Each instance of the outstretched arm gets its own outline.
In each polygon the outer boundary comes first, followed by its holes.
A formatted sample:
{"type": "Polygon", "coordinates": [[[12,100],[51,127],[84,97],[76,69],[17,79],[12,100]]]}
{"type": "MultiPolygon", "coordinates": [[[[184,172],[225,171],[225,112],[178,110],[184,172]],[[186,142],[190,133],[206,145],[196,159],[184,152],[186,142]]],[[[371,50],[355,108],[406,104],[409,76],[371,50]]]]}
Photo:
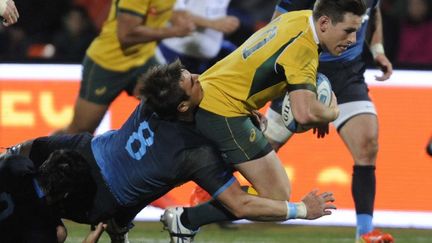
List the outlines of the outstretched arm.
{"type": "Polygon", "coordinates": [[[247,193],[241,188],[239,182],[231,175],[231,170],[222,163],[218,152],[215,152],[213,148],[209,146],[202,146],[198,149],[195,149],[184,157],[187,160],[182,167],[185,171],[193,171],[194,181],[213,196],[217,201],[203,204],[187,209],[189,211],[188,216],[193,215],[191,222],[191,229],[195,229],[205,224],[217,222],[244,218],[259,221],[283,221],[288,219],[299,218],[314,219],[322,216],[331,214],[330,209],[337,208],[332,204],[334,198],[332,193],[327,193],[317,194],[317,191],[313,191],[305,196],[301,202],[297,203],[293,203],[283,200],[275,200],[262,197],[253,193],[247,193]]]}
{"type": "Polygon", "coordinates": [[[335,205],[332,203],[335,199],[331,192],[325,192],[318,195],[317,190],[313,190],[304,197],[300,203],[291,203],[286,201],[274,200],[249,194],[240,189],[240,185],[236,182],[235,182],[217,197],[217,200],[223,204],[231,213],[239,219],[244,218],[259,221],[283,221],[296,218],[309,219],[315,219],[332,213],[330,209],[336,209],[335,205]]]}

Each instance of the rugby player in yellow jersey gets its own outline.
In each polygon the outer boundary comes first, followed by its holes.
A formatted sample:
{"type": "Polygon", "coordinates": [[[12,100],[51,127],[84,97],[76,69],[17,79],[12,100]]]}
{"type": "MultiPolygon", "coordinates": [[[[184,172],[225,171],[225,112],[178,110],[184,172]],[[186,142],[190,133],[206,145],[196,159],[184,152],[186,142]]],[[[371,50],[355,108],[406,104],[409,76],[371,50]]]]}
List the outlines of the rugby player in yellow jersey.
{"type": "Polygon", "coordinates": [[[156,42],[164,38],[186,36],[196,27],[186,14],[172,19],[170,25],[166,25],[171,16],[175,0],[118,0],[112,2],[111,9],[99,35],[92,43],[88,49],[83,62],[83,71],[80,92],[75,105],[73,118],[71,124],[61,132],[69,133],[88,132],[93,133],[102,119],[112,101],[124,90],[130,95],[138,95],[137,77],[153,65],[158,64],[154,57],[156,42]]]}
{"type": "Polygon", "coordinates": [[[226,161],[232,164],[246,179],[250,181],[260,196],[282,200],[289,200],[291,191],[289,180],[279,159],[259,128],[255,126],[251,118],[252,111],[262,108],[267,102],[288,92],[294,117],[301,124],[318,126],[335,120],[339,113],[334,93],[331,105],[327,107],[316,100],[316,77],[320,48],[334,55],[339,55],[356,41],[356,32],[360,27],[366,7],[362,0],[322,0],[317,2],[313,11],[308,10],[291,12],[281,15],[249,38],[235,51],[202,74],[199,79],[205,94],[196,115],[196,123],[199,130],[207,137],[215,142],[226,161]]]}

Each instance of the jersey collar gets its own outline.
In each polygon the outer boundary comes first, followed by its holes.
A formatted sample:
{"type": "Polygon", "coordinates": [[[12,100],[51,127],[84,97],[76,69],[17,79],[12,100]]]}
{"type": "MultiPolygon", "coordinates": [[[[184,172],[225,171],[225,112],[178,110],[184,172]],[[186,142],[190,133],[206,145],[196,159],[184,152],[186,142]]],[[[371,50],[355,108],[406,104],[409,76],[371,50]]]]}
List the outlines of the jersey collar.
{"type": "Polygon", "coordinates": [[[309,16],[309,24],[312,30],[314,40],[318,46],[319,42],[318,36],[317,34],[314,23],[313,16],[311,16],[313,15],[309,16]]]}

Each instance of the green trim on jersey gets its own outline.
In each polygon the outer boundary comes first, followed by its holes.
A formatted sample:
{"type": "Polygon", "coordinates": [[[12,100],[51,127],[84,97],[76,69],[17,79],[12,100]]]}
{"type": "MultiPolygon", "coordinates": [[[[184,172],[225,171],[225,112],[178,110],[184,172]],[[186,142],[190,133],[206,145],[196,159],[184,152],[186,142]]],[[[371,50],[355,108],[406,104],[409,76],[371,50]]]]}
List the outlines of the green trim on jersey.
{"type": "Polygon", "coordinates": [[[116,14],[117,14],[118,12],[127,13],[131,15],[144,18],[147,15],[144,15],[135,11],[134,11],[127,9],[122,8],[118,8],[116,14]]]}
{"type": "Polygon", "coordinates": [[[278,50],[258,67],[253,78],[252,83],[248,97],[249,98],[258,93],[272,86],[274,86],[286,79],[283,67],[276,62],[277,59],[287,46],[300,36],[304,32],[300,32],[299,34],[291,39],[278,50]],[[276,72],[273,71],[276,67],[276,72]]]}

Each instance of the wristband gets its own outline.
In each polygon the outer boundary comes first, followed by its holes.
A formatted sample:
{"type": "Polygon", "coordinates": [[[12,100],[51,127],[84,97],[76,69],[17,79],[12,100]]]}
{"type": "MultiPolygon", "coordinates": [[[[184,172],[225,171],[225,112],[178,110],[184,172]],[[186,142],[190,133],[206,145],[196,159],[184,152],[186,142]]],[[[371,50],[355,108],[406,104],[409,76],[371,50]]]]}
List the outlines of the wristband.
{"type": "Polygon", "coordinates": [[[297,209],[294,203],[289,203],[291,202],[286,201],[287,211],[286,219],[295,219],[297,215],[297,209]]]}
{"type": "Polygon", "coordinates": [[[306,218],[307,212],[307,210],[305,205],[303,202],[297,203],[291,203],[287,201],[286,200],[287,212],[286,219],[294,219],[299,218],[303,219],[306,218]]]}
{"type": "Polygon", "coordinates": [[[375,43],[377,44],[373,44],[370,48],[371,53],[374,59],[375,59],[377,55],[382,54],[384,54],[384,48],[382,43],[375,43]]]}

